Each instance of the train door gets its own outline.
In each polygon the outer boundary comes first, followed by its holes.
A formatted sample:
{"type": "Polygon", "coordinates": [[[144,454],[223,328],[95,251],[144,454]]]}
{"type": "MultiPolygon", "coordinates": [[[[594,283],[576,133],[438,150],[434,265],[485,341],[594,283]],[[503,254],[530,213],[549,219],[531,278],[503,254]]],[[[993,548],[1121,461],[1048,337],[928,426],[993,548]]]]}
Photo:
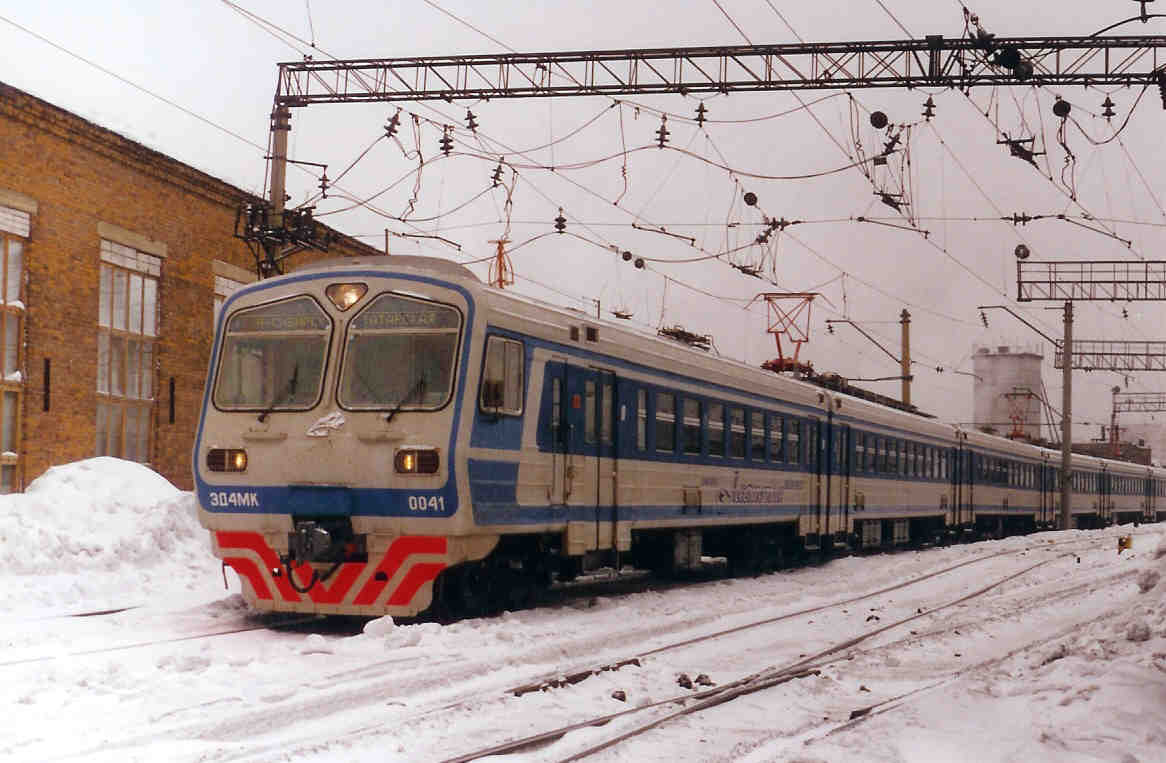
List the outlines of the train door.
{"type": "Polygon", "coordinates": [[[1043,460],[1037,467],[1039,501],[1038,508],[1038,523],[1045,524],[1051,522],[1052,506],[1050,469],[1046,460],[1043,460]]]}
{"type": "Polygon", "coordinates": [[[618,517],[617,505],[618,448],[616,418],[619,407],[615,374],[610,371],[595,369],[597,399],[595,408],[597,437],[596,470],[595,476],[596,484],[596,532],[598,548],[605,549],[616,548],[615,524],[618,517]]]}
{"type": "Polygon", "coordinates": [[[959,447],[953,452],[953,478],[955,493],[954,509],[955,515],[955,524],[961,528],[969,528],[974,522],[974,493],[975,481],[974,477],[975,455],[961,443],[959,447]]]}
{"type": "Polygon", "coordinates": [[[1103,463],[1102,470],[1096,476],[1096,488],[1098,495],[1098,519],[1102,527],[1112,524],[1112,513],[1113,505],[1111,475],[1106,471],[1106,467],[1103,463]]]}
{"type": "Polygon", "coordinates": [[[829,493],[830,457],[829,443],[831,426],[814,417],[809,423],[809,432],[810,442],[806,452],[810,461],[808,465],[813,483],[813,527],[821,548],[825,549],[829,547],[829,493]]]}
{"type": "Polygon", "coordinates": [[[848,536],[851,532],[850,513],[851,478],[853,453],[852,430],[849,425],[837,425],[832,427],[834,438],[832,449],[836,488],[834,492],[834,499],[836,526],[832,529],[836,533],[843,533],[848,536]]]}
{"type": "Polygon", "coordinates": [[[615,376],[611,372],[589,367],[566,366],[566,386],[569,402],[566,414],[569,457],[565,469],[567,504],[572,508],[568,522],[568,546],[573,554],[614,546],[615,533],[611,522],[615,500],[615,414],[617,410],[615,376]]]}
{"type": "Polygon", "coordinates": [[[566,476],[570,456],[568,448],[569,436],[569,402],[566,380],[567,363],[560,361],[551,361],[546,364],[547,392],[549,399],[548,424],[549,435],[548,444],[551,457],[551,469],[548,488],[548,502],[552,505],[562,506],[567,502],[569,495],[568,482],[566,476]]]}

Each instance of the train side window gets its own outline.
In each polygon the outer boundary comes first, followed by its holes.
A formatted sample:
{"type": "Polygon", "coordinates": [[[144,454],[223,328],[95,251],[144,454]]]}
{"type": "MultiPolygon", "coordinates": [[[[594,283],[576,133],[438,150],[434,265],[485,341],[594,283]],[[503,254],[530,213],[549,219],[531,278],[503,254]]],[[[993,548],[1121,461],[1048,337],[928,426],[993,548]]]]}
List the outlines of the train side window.
{"type": "Polygon", "coordinates": [[[585,440],[587,444],[596,444],[596,413],[597,409],[596,402],[596,383],[592,380],[585,381],[584,404],[585,440]]]}
{"type": "Polygon", "coordinates": [[[710,403],[708,417],[708,456],[723,457],[725,453],[725,432],[724,405],[719,403],[710,403]]]}
{"type": "Polygon", "coordinates": [[[873,473],[877,471],[877,458],[878,454],[877,447],[877,438],[872,434],[866,434],[866,454],[864,467],[867,472],[873,473]]]}
{"type": "Polygon", "coordinates": [[[865,469],[865,462],[866,446],[865,448],[866,436],[864,433],[855,431],[855,471],[859,471],[865,469]]]}
{"type": "Polygon", "coordinates": [[[769,451],[768,455],[770,461],[781,461],[784,457],[782,451],[782,421],[781,417],[775,414],[769,414],[767,418],[769,427],[768,435],[769,439],[769,451]]]}
{"type": "Polygon", "coordinates": [[[752,460],[761,461],[765,459],[765,442],[764,413],[757,411],[750,412],[750,451],[749,456],[752,460]]]}
{"type": "Polygon", "coordinates": [[[811,420],[805,423],[804,431],[805,445],[805,463],[810,470],[816,470],[819,463],[819,452],[822,445],[820,435],[819,422],[811,420]]]}
{"type": "Polygon", "coordinates": [[[701,430],[702,406],[701,401],[685,397],[683,401],[683,453],[690,455],[699,455],[701,451],[701,430]]]}
{"type": "Polygon", "coordinates": [[[744,410],[740,408],[731,408],[729,412],[730,424],[730,451],[729,455],[733,458],[744,458],[745,454],[745,441],[746,439],[744,410]]]}
{"type": "Polygon", "coordinates": [[[675,436],[676,432],[675,407],[675,395],[668,393],[656,393],[656,419],[655,424],[656,448],[657,452],[675,452],[675,436]]]}
{"type": "Polygon", "coordinates": [[[480,394],[480,405],[484,412],[510,415],[521,415],[523,410],[524,366],[524,347],[522,342],[491,336],[487,342],[480,394]]]}
{"type": "Polygon", "coordinates": [[[788,462],[796,464],[801,462],[801,444],[800,440],[801,436],[802,422],[798,419],[786,419],[786,456],[788,462]]]}
{"type": "Polygon", "coordinates": [[[636,446],[637,450],[642,451],[646,450],[647,446],[647,397],[645,389],[637,389],[637,417],[636,446]]]}

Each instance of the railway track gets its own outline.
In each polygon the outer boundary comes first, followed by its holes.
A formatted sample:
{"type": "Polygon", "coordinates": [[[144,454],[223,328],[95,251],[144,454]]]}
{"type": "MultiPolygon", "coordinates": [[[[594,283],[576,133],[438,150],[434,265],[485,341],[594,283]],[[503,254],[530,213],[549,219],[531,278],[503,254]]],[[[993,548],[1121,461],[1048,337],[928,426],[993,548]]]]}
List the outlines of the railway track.
{"type": "MultiPolygon", "coordinates": [[[[499,702],[519,702],[536,688],[540,694],[553,694],[556,681],[565,689],[613,667],[626,669],[634,665],[626,657],[602,660],[548,673],[537,665],[554,661],[565,649],[573,653],[610,651],[610,642],[640,643],[672,633],[673,639],[633,653],[644,671],[658,669],[663,656],[713,640],[731,640],[785,621],[851,607],[862,600],[880,597],[996,557],[1098,544],[1095,538],[1049,543],[1040,543],[976,556],[853,596],[834,597],[820,605],[799,608],[765,617],[740,618],[756,609],[756,602],[739,602],[733,607],[667,621],[631,622],[617,634],[584,634],[565,643],[549,642],[526,653],[532,667],[450,657],[423,661],[404,655],[292,680],[293,689],[269,694],[257,705],[237,696],[199,697],[187,704],[163,706],[149,718],[149,731],[125,734],[105,733],[99,745],[79,745],[74,757],[83,759],[95,754],[134,755],[170,740],[185,739],[201,748],[200,760],[273,760],[299,757],[327,745],[327,741],[361,742],[444,723],[445,716],[468,714],[490,715],[499,702]],[[277,739],[287,728],[326,728],[326,737],[305,732],[303,740],[277,739]],[[232,704],[231,713],[207,719],[206,708],[232,704]],[[376,714],[383,719],[369,723],[367,708],[378,704],[386,709],[376,714]],[[275,740],[269,744],[255,738],[260,727],[275,740]],[[742,620],[730,627],[713,627],[734,616],[742,620]]],[[[739,695],[730,693],[759,682],[797,680],[822,667],[808,663],[818,654],[797,659],[804,671],[785,664],[786,672],[758,674],[749,683],[723,682],[721,686],[681,695],[688,704],[709,702],[709,707],[739,695]]],[[[170,639],[130,643],[81,652],[82,656],[271,628],[270,623],[253,624],[170,639]]],[[[659,704],[658,712],[671,717],[680,695],[659,704]]],[[[419,759],[439,759],[438,750],[410,752],[419,759]]],[[[605,722],[626,717],[621,712],[605,722]]],[[[562,613],[546,612],[557,619],[562,613]]]]}
{"type": "MultiPolygon", "coordinates": [[[[1055,544],[1038,544],[984,555],[944,567],[912,579],[853,596],[836,599],[822,605],[798,610],[773,617],[756,619],[738,626],[680,639],[633,655],[551,674],[545,674],[517,685],[485,688],[469,695],[465,693],[450,695],[447,701],[394,716],[391,722],[362,726],[338,737],[350,742],[357,738],[369,739],[390,734],[407,734],[409,728],[421,728],[451,714],[462,713],[487,714],[484,709],[494,706],[504,694],[512,697],[578,684],[592,676],[638,663],[642,665],[653,657],[713,640],[729,638],[760,627],[851,605],[862,600],[885,595],[970,565],[1006,555],[1017,555],[1050,549],[1055,544]]],[[[557,729],[523,738],[520,747],[540,747],[574,730],[598,724],[603,725],[631,715],[681,702],[709,702],[716,705],[730,697],[724,694],[767,679],[778,683],[812,673],[817,667],[807,667],[802,672],[794,667],[785,672],[771,675],[772,671],[700,692],[677,695],[656,703],[565,725],[557,729]],[[727,698],[713,702],[719,695],[727,698]]],[[[281,745],[268,750],[255,750],[221,759],[233,760],[278,760],[288,756],[297,757],[319,747],[319,740],[300,747],[281,745]]],[[[456,757],[451,760],[465,760],[506,751],[505,744],[456,757]]],[[[1096,545],[1096,539],[1055,543],[1058,548],[1068,545],[1096,545]]],[[[437,760],[439,756],[414,750],[409,757],[437,760]]],[[[808,655],[798,660],[799,665],[822,655],[808,655]]],[[[935,611],[929,608],[926,612],[915,616],[922,617],[935,611]]],[[[877,630],[881,632],[895,627],[891,625],[877,630]]],[[[709,619],[718,620],[722,613],[709,619]]]]}
{"type": "MultiPolygon", "coordinates": [[[[591,718],[520,739],[446,759],[443,763],[463,763],[492,755],[515,754],[541,747],[579,729],[606,725],[618,719],[674,706],[679,709],[665,711],[605,739],[556,760],[566,763],[596,754],[683,716],[701,712],[746,695],[772,688],[781,684],[818,674],[830,662],[825,659],[912,622],[955,607],[982,596],[996,588],[1058,560],[1074,556],[1070,551],[1044,560],[988,584],[968,594],[907,617],[885,624],[854,637],[837,642],[808,656],[782,666],[772,666],[714,688],[695,693],[682,694],[649,704],[602,716],[591,718]]],[[[919,583],[917,579],[904,585],[919,583]]]]}

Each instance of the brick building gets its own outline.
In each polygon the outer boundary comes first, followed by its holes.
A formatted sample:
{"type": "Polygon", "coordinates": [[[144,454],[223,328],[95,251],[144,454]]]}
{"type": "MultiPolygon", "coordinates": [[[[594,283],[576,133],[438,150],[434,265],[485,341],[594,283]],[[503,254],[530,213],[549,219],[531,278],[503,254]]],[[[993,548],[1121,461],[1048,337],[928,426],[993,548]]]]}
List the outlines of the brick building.
{"type": "MultiPolygon", "coordinates": [[[[18,491],[52,465],[104,454],[147,463],[179,487],[191,489],[190,456],[212,340],[214,311],[228,293],[255,278],[255,261],[244,244],[233,236],[237,206],[254,197],[242,190],[0,82],[0,363],[0,492],[18,491]]],[[[374,250],[348,238],[332,246],[335,254],[376,254],[374,250]]]]}

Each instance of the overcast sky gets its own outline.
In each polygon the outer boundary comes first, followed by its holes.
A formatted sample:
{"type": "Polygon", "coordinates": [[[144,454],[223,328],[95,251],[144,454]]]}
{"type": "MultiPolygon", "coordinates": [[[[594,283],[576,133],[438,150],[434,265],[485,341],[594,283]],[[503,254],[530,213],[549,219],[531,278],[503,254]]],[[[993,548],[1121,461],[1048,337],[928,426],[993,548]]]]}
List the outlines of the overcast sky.
{"type": "MultiPolygon", "coordinates": [[[[500,152],[522,165],[513,189],[509,238],[516,245],[551,230],[560,206],[575,237],[546,236],[515,250],[516,291],[588,311],[624,309],[643,330],[675,324],[712,337],[721,354],[756,364],[776,354],[763,304],[742,308],[756,293],[777,288],[715,260],[632,269],[609,250],[626,249],[646,258],[683,260],[742,246],[760,232],[761,214],[803,221],[769,243],[731,255],[738,264],[760,265],[785,291],[820,290],[802,359],[852,378],[896,376],[897,364],[849,325],[826,334],[824,319],[849,316],[898,355],[898,313],[911,311],[916,404],[948,420],[971,421],[972,393],[971,355],[976,345],[1044,346],[1047,396],[1059,409],[1062,388],[1048,342],[1001,311],[990,312],[984,329],[976,305],[1007,302],[1050,335],[1061,336],[1060,312],[1016,303],[1014,246],[1024,242],[1038,259],[1160,259],[1166,225],[1162,102],[1155,88],[1147,92],[1118,140],[1097,148],[1073,125],[1065,133],[1073,163],[1059,144],[1050,90],[952,91],[833,91],[702,96],[710,121],[703,132],[688,122],[700,101],[693,97],[539,99],[482,103],[403,104],[401,139],[408,150],[418,138],[425,158],[437,154],[441,123],[454,125],[459,154],[500,152]],[[875,186],[855,169],[806,181],[753,180],[741,173],[790,176],[835,170],[848,164],[858,141],[869,156],[887,139],[867,121],[873,110],[884,110],[893,125],[909,124],[909,209],[927,234],[851,220],[858,216],[895,218],[874,191],[900,192],[902,183],[892,171],[875,170],[875,186]],[[534,166],[587,162],[655,142],[661,109],[672,114],[670,144],[692,153],[641,151],[569,173],[534,166]],[[1058,219],[1015,225],[994,219],[1016,213],[1093,215],[1132,246],[1058,219]],[[999,133],[1036,138],[1039,170],[1012,156],[996,142],[999,133]],[[483,145],[464,129],[466,108],[475,112],[483,145]],[[935,98],[935,119],[918,123],[927,95],[935,98]],[[634,226],[661,226],[690,239],[637,230],[634,226]],[[745,190],[758,195],[756,209],[741,204],[745,190]],[[798,103],[814,103],[815,122],[798,103]]],[[[238,3],[70,2],[0,0],[1,80],[249,190],[263,192],[267,128],[278,63],[309,53],[317,59],[480,53],[544,51],[722,44],[849,40],[963,35],[965,16],[955,0],[818,0],[814,3],[752,0],[689,0],[681,2],[403,0],[384,2],[242,0],[238,3]],[[258,18],[316,46],[315,50],[258,23],[258,18]]],[[[496,160],[463,155],[428,164],[417,182],[416,162],[380,135],[396,105],[315,105],[292,114],[292,156],[326,165],[331,179],[371,147],[328,198],[315,203],[321,219],[380,248],[385,233],[427,232],[457,243],[390,237],[390,251],[468,261],[485,257],[506,227],[505,190],[488,190],[496,160]],[[382,191],[371,212],[341,197],[369,198],[382,191]]],[[[1138,12],[1134,1],[986,2],[970,5],[987,30],[1001,36],[1087,35],[1138,12]]],[[[1079,304],[1075,336],[1082,339],[1166,339],[1160,304],[1079,304]]],[[[1111,387],[1128,383],[1116,374],[1075,372],[1076,438],[1092,437],[1109,417],[1111,387]]],[[[1110,91],[1117,115],[1111,124],[1100,116],[1105,91],[1079,88],[1059,91],[1090,138],[1104,139],[1126,118],[1141,88],[1110,91]]],[[[288,187],[296,205],[314,198],[317,178],[293,170],[288,187]]],[[[1162,391],[1165,379],[1148,373],[1128,378],[1129,391],[1162,391]]],[[[1118,34],[1166,34],[1158,20],[1119,27],[1118,34]]],[[[864,385],[897,398],[897,381],[864,385]]]]}

